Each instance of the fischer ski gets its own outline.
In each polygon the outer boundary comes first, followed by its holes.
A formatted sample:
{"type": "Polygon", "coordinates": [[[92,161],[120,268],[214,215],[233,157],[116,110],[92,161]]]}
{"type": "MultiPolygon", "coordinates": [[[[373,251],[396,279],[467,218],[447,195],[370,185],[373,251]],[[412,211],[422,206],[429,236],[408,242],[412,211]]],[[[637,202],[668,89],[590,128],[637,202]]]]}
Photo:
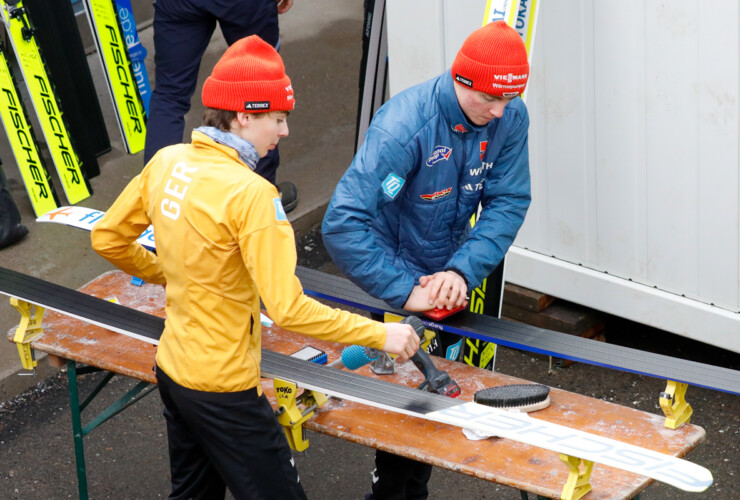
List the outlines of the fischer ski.
{"type": "Polygon", "coordinates": [[[137,83],[137,76],[134,72],[127,48],[127,43],[120,25],[113,0],[83,0],[99,57],[103,66],[107,84],[114,106],[115,113],[126,151],[131,155],[144,149],[146,130],[146,114],[137,83]]]}
{"type": "Polygon", "coordinates": [[[50,177],[40,153],[33,130],[13,77],[8,61],[4,45],[0,43],[0,114],[15,160],[20,172],[35,214],[38,217],[58,207],[58,202],[50,177]]]}
{"type": "Polygon", "coordinates": [[[6,0],[3,5],[2,15],[25,82],[56,170],[61,181],[67,199],[72,205],[87,198],[92,194],[81,168],[81,163],[73,145],[37,44],[35,38],[33,26],[21,1],[6,0]]]}
{"type": "MultiPolygon", "coordinates": [[[[516,441],[580,459],[640,474],[687,491],[702,492],[714,482],[710,471],[694,463],[669,455],[532,417],[525,413],[511,412],[471,402],[467,402],[330,367],[263,349],[261,369],[262,376],[291,381],[306,389],[407,415],[468,429],[516,441]]],[[[156,316],[0,267],[0,293],[55,311],[152,344],[157,345],[164,328],[164,319],[156,316]]]]}

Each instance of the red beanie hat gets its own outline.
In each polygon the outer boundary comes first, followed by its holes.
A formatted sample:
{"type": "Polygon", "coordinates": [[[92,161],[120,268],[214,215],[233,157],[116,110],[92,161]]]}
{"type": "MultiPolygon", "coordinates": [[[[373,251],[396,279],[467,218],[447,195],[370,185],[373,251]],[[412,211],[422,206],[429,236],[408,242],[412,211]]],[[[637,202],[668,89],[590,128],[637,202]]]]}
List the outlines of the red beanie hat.
{"type": "Polygon", "coordinates": [[[286,74],[282,59],[275,49],[256,35],[252,35],[241,39],[229,47],[216,64],[211,74],[204,84],[202,92],[203,105],[210,108],[234,111],[251,112],[290,111],[294,109],[295,101],[290,79],[286,74]]]}
{"type": "Polygon", "coordinates": [[[517,32],[503,21],[496,21],[478,29],[468,36],[458,53],[452,65],[451,72],[453,79],[460,84],[475,90],[496,96],[513,97],[521,94],[525,90],[529,74],[529,67],[525,45],[517,32]]]}

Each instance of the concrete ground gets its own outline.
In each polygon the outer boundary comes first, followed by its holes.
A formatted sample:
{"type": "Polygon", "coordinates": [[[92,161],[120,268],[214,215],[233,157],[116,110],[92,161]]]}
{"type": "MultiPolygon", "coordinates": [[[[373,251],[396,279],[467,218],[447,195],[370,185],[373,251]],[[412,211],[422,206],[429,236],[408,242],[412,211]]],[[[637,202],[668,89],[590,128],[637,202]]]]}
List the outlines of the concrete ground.
{"type": "MultiPolygon", "coordinates": [[[[336,182],[352,160],[361,51],[362,3],[339,0],[297,0],[291,12],[281,17],[282,54],[295,89],[297,106],[289,119],[291,135],[281,143],[281,165],[277,180],[292,180],[299,188],[300,203],[290,216],[300,240],[299,249],[303,255],[320,246],[320,239],[311,230],[320,220],[336,182]]],[[[65,378],[42,358],[36,378],[19,376],[20,364],[15,346],[0,340],[0,498],[75,498],[77,490],[65,378]]],[[[85,438],[90,498],[165,498],[169,491],[166,440],[160,400],[156,395],[147,397],[85,438]]],[[[112,267],[91,251],[87,232],[60,226],[36,224],[4,135],[0,134],[0,153],[13,195],[31,232],[23,242],[0,251],[0,265],[76,289],[112,267]]],[[[708,439],[688,458],[709,468],[715,474],[715,485],[705,494],[689,495],[662,485],[650,486],[642,499],[740,497],[736,470],[740,452],[740,408],[737,397],[692,387],[688,396],[695,410],[694,422],[706,428],[708,439]]],[[[657,413],[657,395],[661,389],[661,381],[578,364],[549,374],[546,362],[522,352],[500,349],[497,369],[506,373],[657,413]]],[[[310,450],[296,459],[309,498],[361,498],[369,489],[373,450],[312,433],[310,450]]],[[[79,205],[105,210],[131,178],[142,169],[142,153],[127,156],[122,146],[106,89],[98,87],[113,150],[99,159],[102,174],[91,181],[96,194],[79,205]]],[[[436,469],[430,484],[433,499],[521,498],[518,491],[436,469]]],[[[200,85],[226,46],[218,31],[202,62],[200,85]]],[[[115,379],[88,411],[98,410],[132,384],[131,380],[115,379]]],[[[18,322],[17,314],[4,299],[0,303],[0,331],[6,332],[18,322]]],[[[186,131],[199,124],[202,109],[199,103],[200,84],[187,119],[186,131]]],[[[142,28],[140,35],[151,56],[146,60],[151,79],[154,74],[151,26],[142,28]]],[[[103,81],[96,54],[88,57],[96,84],[103,81]]],[[[100,376],[83,377],[83,390],[91,388],[100,376]]],[[[314,264],[327,266],[320,257],[314,264]]]]}

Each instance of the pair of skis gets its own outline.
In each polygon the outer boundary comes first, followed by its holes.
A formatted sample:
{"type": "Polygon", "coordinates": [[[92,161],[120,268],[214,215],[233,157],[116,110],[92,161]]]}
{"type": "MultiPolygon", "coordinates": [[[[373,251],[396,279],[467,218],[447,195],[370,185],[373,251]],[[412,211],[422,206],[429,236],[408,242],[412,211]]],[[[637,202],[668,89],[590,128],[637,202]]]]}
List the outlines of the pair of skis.
{"type": "MultiPolygon", "coordinates": [[[[143,58],[147,53],[140,44],[133,19],[130,0],[117,0],[116,5],[110,0],[86,0],[85,5],[101,59],[126,149],[131,155],[144,148],[146,110],[151,92],[143,58]],[[128,50],[129,46],[135,57],[132,64],[128,50]]],[[[82,164],[76,151],[36,39],[36,31],[22,0],[6,0],[2,5],[2,17],[25,84],[52,161],[62,185],[66,199],[73,205],[91,196],[91,190],[83,171],[82,164]]],[[[59,197],[55,190],[9,63],[9,54],[4,46],[0,46],[0,114],[17,164],[36,216],[40,216],[59,206],[59,197]]]]}

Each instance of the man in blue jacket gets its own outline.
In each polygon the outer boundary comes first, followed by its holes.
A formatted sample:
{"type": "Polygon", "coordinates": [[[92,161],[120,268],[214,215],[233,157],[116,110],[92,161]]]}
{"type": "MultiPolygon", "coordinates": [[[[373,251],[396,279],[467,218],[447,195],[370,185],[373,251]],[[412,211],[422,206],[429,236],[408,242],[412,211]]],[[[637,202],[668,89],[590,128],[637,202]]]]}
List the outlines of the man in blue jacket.
{"type": "MultiPolygon", "coordinates": [[[[502,260],[523,222],[530,200],[527,109],[519,97],[525,89],[529,74],[526,49],[518,34],[501,20],[478,29],[467,38],[448,72],[403,92],[388,101],[374,117],[361,148],[337,187],[321,225],[325,247],[342,272],[362,289],[394,307],[420,312],[437,307],[450,309],[465,304],[467,291],[480,285],[502,260]],[[481,207],[476,225],[470,228],[470,218],[481,207]]],[[[378,451],[371,499],[426,499],[430,466],[378,451]]],[[[436,352],[454,359],[460,354],[460,337],[444,335],[436,352]]]]}

